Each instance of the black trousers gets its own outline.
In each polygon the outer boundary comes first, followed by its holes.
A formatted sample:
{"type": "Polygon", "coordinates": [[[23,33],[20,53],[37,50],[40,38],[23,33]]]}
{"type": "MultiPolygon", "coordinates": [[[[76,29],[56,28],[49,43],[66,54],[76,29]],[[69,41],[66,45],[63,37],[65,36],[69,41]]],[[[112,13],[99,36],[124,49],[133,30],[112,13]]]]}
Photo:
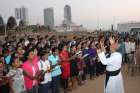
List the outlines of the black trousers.
{"type": "Polygon", "coordinates": [[[52,93],[59,93],[59,89],[60,79],[60,75],[57,76],[53,77],[52,78],[51,86],[52,90],[52,93]]]}
{"type": "Polygon", "coordinates": [[[96,65],[96,74],[97,76],[104,73],[106,66],[101,63],[102,62],[97,62],[96,65]]]}
{"type": "MultiPolygon", "coordinates": [[[[87,74],[87,68],[85,66],[83,69],[82,79],[83,81],[86,80],[87,74]]],[[[89,69],[89,68],[88,67],[88,69],[89,69]]]]}
{"type": "Polygon", "coordinates": [[[10,88],[8,84],[1,86],[0,87],[0,93],[10,93],[10,88]]]}
{"type": "Polygon", "coordinates": [[[90,65],[89,69],[90,77],[91,78],[94,76],[96,71],[95,64],[91,64],[93,65],[90,65]]]}
{"type": "Polygon", "coordinates": [[[38,93],[38,87],[39,89],[38,85],[34,85],[36,86],[33,86],[33,88],[29,90],[26,91],[26,93],[38,93]]]}
{"type": "Polygon", "coordinates": [[[68,89],[68,79],[62,79],[62,86],[64,90],[67,89],[68,89]]]}

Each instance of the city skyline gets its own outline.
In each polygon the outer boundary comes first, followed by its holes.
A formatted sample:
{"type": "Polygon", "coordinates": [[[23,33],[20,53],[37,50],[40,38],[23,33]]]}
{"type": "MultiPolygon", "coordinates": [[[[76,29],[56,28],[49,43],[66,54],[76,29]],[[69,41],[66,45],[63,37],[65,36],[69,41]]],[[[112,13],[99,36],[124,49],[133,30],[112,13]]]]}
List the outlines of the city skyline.
{"type": "Polygon", "coordinates": [[[121,22],[136,21],[140,21],[139,16],[140,18],[140,12],[136,10],[140,9],[140,5],[139,7],[140,1],[138,0],[81,0],[83,1],[79,0],[37,0],[36,2],[33,0],[21,0],[23,1],[17,0],[12,0],[12,2],[9,2],[9,0],[4,0],[6,1],[0,1],[0,15],[4,18],[5,22],[6,22],[9,16],[14,16],[14,8],[24,6],[28,8],[29,16],[29,23],[32,24],[38,24],[36,23],[42,24],[44,23],[43,10],[45,8],[53,7],[54,9],[55,21],[55,25],[60,25],[64,19],[63,17],[64,13],[63,9],[66,4],[67,6],[67,4],[71,6],[71,9],[73,22],[80,24],[82,24],[86,27],[94,29],[100,28],[103,29],[109,29],[111,28],[111,24],[114,24],[116,27],[116,24],[121,22]],[[31,4],[32,2],[32,6],[31,4]]]}

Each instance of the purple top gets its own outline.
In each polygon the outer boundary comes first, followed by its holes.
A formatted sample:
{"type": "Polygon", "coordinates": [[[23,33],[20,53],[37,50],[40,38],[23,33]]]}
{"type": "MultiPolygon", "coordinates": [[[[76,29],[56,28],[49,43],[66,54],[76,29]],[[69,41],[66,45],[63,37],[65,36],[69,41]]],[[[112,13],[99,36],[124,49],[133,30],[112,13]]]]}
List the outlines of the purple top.
{"type": "Polygon", "coordinates": [[[91,57],[95,57],[96,55],[96,49],[94,48],[89,48],[88,51],[89,56],[91,57]]]}
{"type": "Polygon", "coordinates": [[[94,57],[95,59],[97,52],[96,54],[96,49],[94,48],[89,48],[88,51],[89,56],[90,60],[90,63],[91,65],[95,63],[94,57]]]}

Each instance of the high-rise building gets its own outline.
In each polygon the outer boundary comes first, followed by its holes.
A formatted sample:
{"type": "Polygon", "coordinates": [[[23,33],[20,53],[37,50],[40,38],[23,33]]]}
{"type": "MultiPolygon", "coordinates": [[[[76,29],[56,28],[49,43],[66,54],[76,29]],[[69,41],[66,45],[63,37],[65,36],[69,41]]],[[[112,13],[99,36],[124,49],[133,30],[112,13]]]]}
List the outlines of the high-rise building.
{"type": "Polygon", "coordinates": [[[20,8],[15,8],[15,17],[16,19],[20,19],[20,8]]]}
{"type": "Polygon", "coordinates": [[[19,20],[21,20],[26,24],[28,24],[28,9],[23,6],[20,8],[15,8],[15,18],[19,20]]]}
{"type": "Polygon", "coordinates": [[[71,7],[69,5],[65,5],[64,10],[64,20],[66,24],[70,24],[72,22],[71,15],[71,7]]]}
{"type": "Polygon", "coordinates": [[[28,9],[23,6],[23,7],[20,8],[21,14],[20,13],[21,17],[21,21],[22,19],[25,24],[28,24],[28,9]]]}
{"type": "Polygon", "coordinates": [[[54,12],[53,8],[45,8],[44,11],[44,24],[45,26],[49,26],[51,28],[55,27],[54,26],[54,12]]]}

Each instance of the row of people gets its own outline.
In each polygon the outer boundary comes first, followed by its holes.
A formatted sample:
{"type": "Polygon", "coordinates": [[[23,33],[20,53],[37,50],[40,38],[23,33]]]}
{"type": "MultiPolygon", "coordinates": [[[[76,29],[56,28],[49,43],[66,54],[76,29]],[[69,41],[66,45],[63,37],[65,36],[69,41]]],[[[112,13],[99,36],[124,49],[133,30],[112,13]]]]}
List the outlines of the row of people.
{"type": "Polygon", "coordinates": [[[69,42],[67,41],[60,41],[60,43],[53,41],[53,40],[48,43],[47,40],[39,39],[38,41],[33,38],[32,38],[27,41],[21,40],[14,46],[13,42],[9,42],[3,45],[0,58],[1,60],[1,71],[0,82],[2,82],[0,87],[2,92],[0,93],[9,93],[8,90],[9,90],[13,93],[25,93],[23,92],[32,93],[47,93],[50,88],[52,92],[53,93],[58,93],[61,85],[64,90],[65,93],[66,93],[72,89],[70,88],[75,88],[77,84],[77,82],[80,86],[84,84],[86,79],[87,79],[87,74],[90,74],[90,80],[91,78],[92,80],[95,75],[99,76],[98,75],[104,72],[104,66],[99,63],[97,63],[98,60],[96,56],[96,52],[95,41],[87,39],[83,40],[81,38],[77,40],[69,42]],[[71,82],[71,87],[69,87],[69,82],[71,82]]]}
{"type": "MultiPolygon", "coordinates": [[[[100,42],[95,41],[93,37],[79,38],[75,38],[75,37],[71,40],[69,40],[65,38],[58,38],[54,37],[50,39],[46,37],[42,38],[43,37],[35,37],[37,38],[20,39],[17,43],[13,41],[7,42],[2,45],[0,53],[1,54],[0,59],[0,93],[9,93],[9,91],[13,93],[48,93],[49,89],[53,93],[59,93],[61,85],[65,93],[66,93],[72,90],[70,89],[75,89],[77,84],[80,86],[84,84],[88,76],[88,74],[91,80],[95,78],[97,76],[104,73],[105,69],[105,65],[103,65],[98,61],[100,61],[97,56],[96,49],[96,48],[99,47],[98,43],[100,42]]],[[[110,43],[106,40],[103,39],[106,50],[106,58],[110,57],[110,43]]],[[[120,43],[120,45],[118,49],[118,51],[125,54],[123,44],[120,43]]]]}

